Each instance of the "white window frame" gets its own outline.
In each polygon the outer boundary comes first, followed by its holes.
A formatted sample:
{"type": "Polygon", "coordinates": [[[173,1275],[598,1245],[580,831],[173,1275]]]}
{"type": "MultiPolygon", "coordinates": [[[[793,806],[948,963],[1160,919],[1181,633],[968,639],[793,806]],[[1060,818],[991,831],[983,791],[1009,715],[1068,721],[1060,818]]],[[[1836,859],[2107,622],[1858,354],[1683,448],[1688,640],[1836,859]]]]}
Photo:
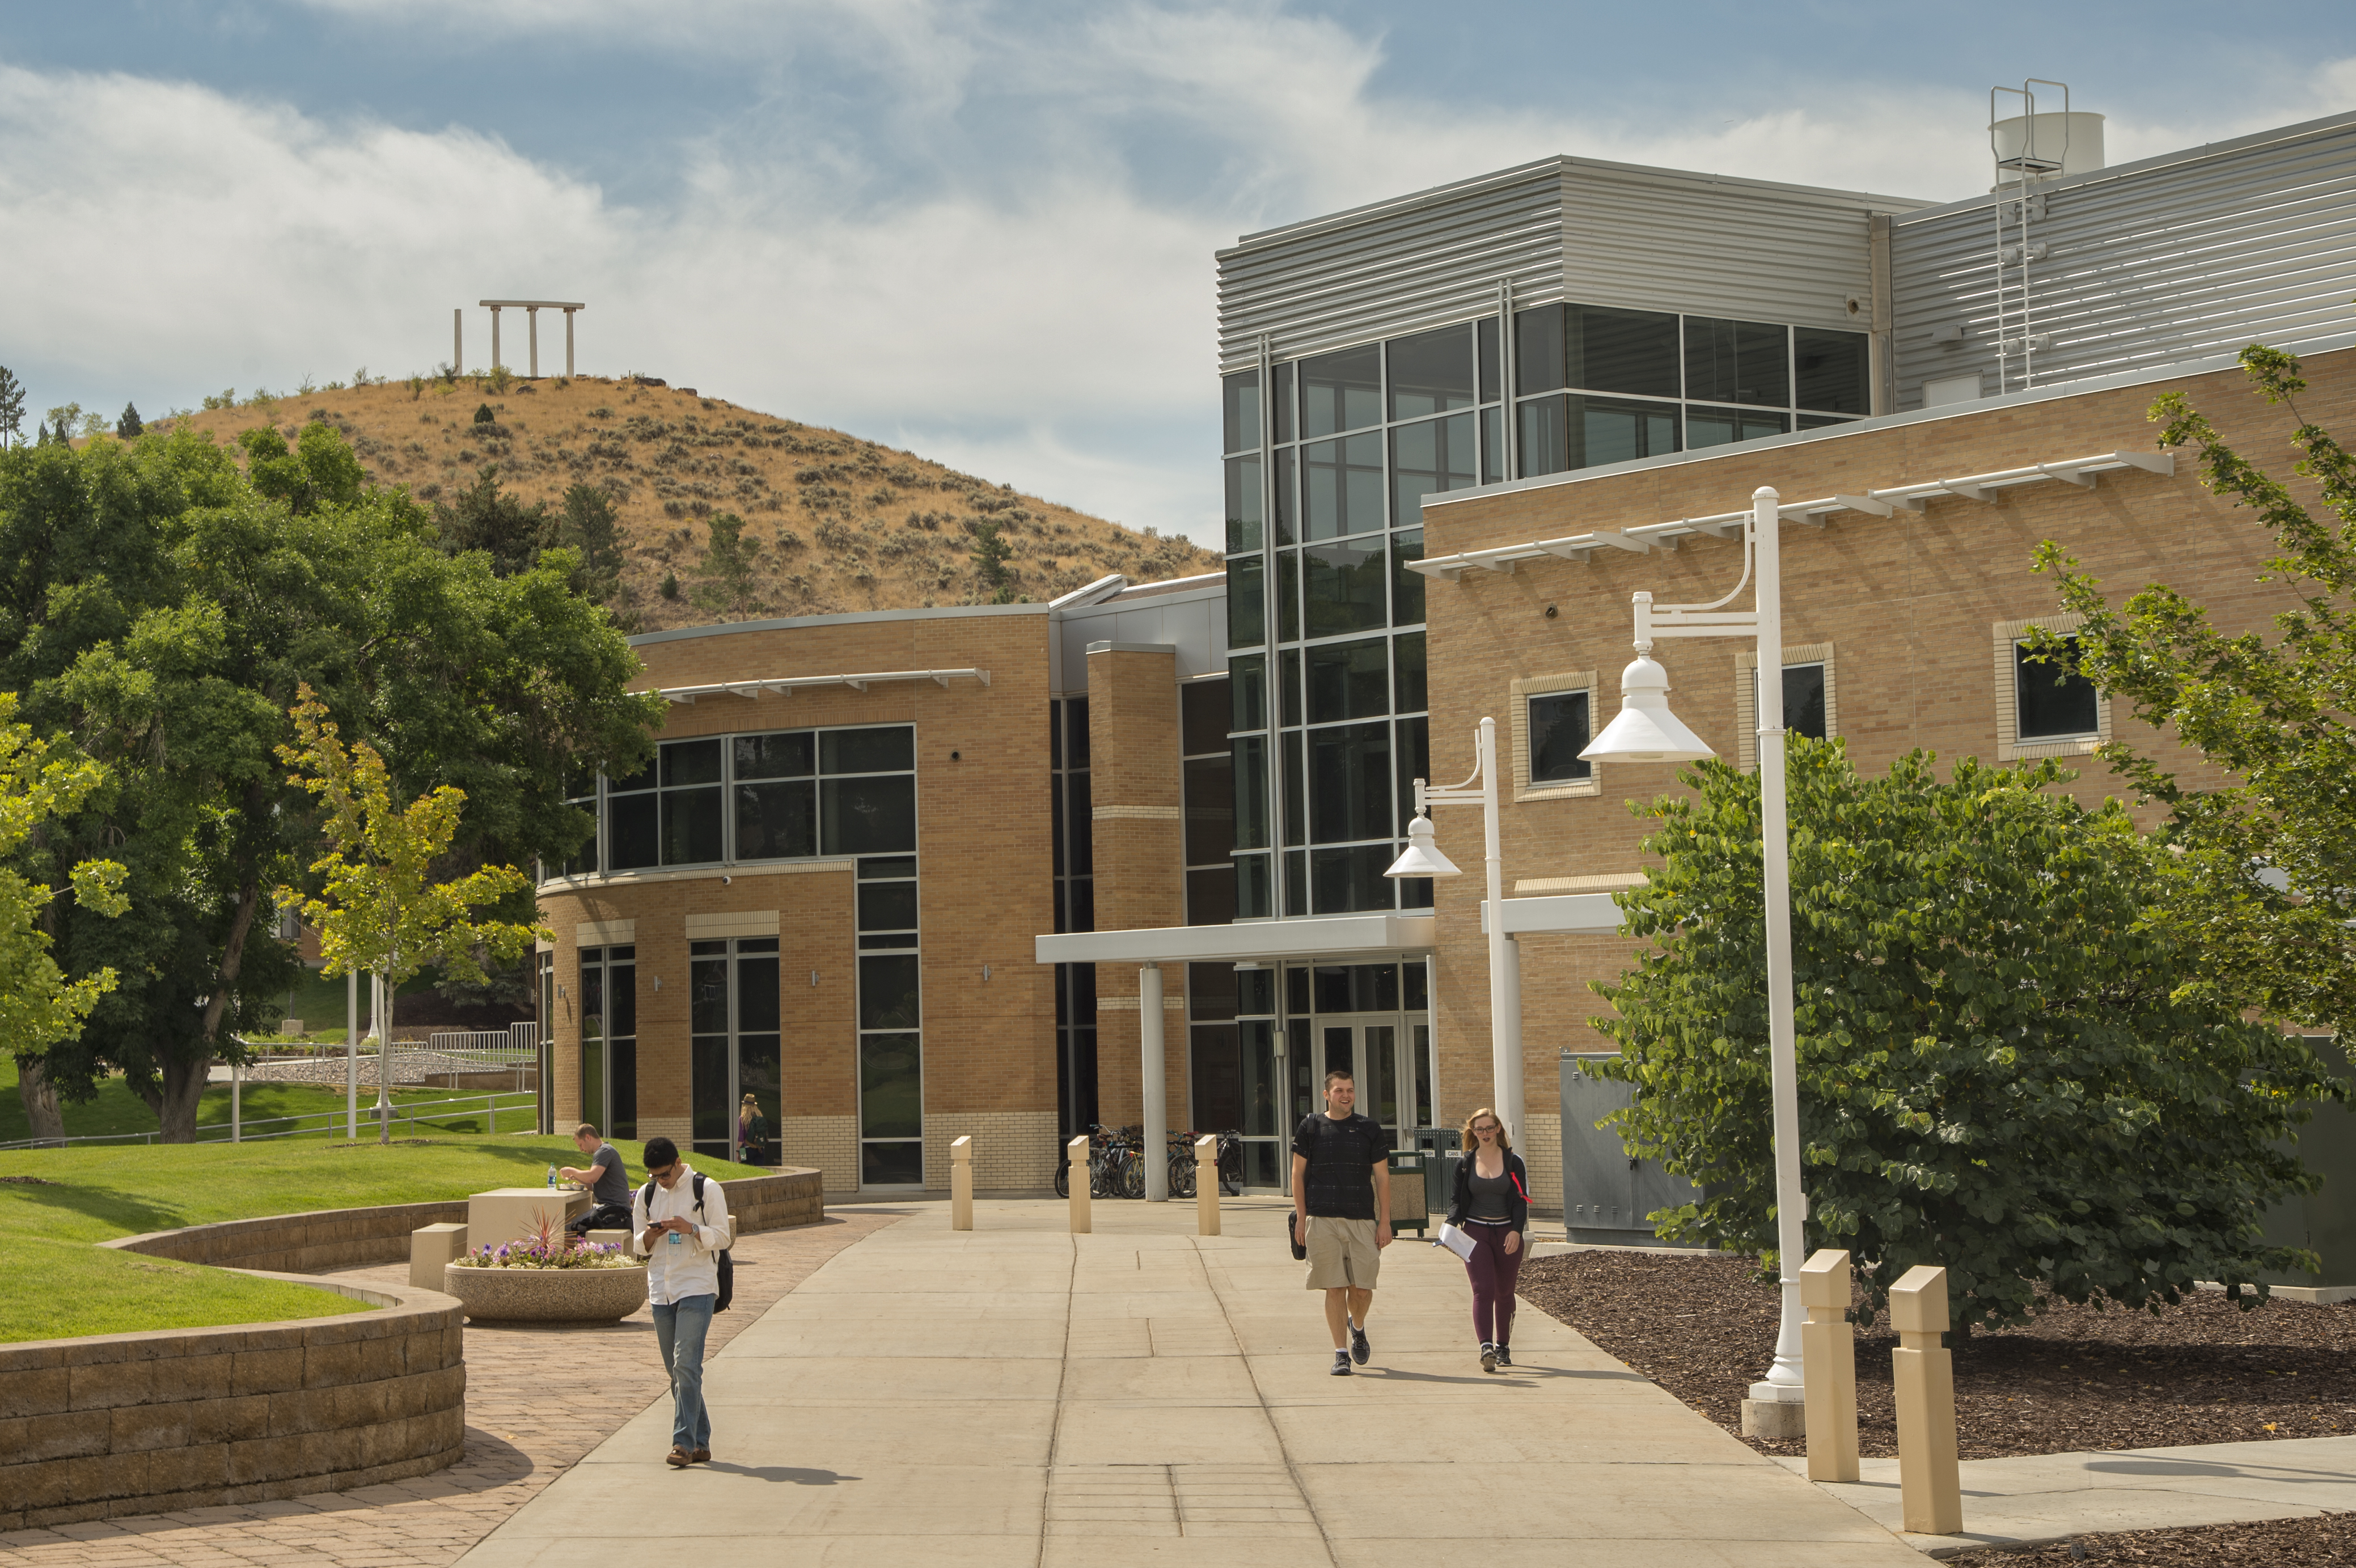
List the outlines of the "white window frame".
{"type": "Polygon", "coordinates": [[[1584,692],[1589,697],[1590,732],[1599,731],[1595,670],[1587,670],[1515,678],[1510,682],[1511,748],[1513,774],[1513,799],[1516,802],[1597,796],[1601,794],[1601,763],[1590,763],[1588,779],[1532,783],[1527,702],[1530,698],[1584,692]]]}
{"type": "Polygon", "coordinates": [[[1997,760],[2002,763],[2040,758],[2092,754],[2113,738],[2112,706],[2108,696],[2096,693],[2096,731],[2083,735],[2021,740],[2019,733],[2019,698],[2017,681],[2017,646],[2033,631],[2041,630],[2062,635],[2075,634],[2083,624],[2083,615],[2064,613],[1995,623],[1991,629],[1996,676],[1997,760]]]}
{"type": "MultiPolygon", "coordinates": [[[[1736,654],[1735,692],[1740,769],[1746,773],[1755,772],[1758,765],[1758,718],[1755,677],[1758,661],[1756,649],[1736,654]]],[[[1821,664],[1825,673],[1826,740],[1839,739],[1835,645],[1827,643],[1786,645],[1782,651],[1784,667],[1821,664]]]]}

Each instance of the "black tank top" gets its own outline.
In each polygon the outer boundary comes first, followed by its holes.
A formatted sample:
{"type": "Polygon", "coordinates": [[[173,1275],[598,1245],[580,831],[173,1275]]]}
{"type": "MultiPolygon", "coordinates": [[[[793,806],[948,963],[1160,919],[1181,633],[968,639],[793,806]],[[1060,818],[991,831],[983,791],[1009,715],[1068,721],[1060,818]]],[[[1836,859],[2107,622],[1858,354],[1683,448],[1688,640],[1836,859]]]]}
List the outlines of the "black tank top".
{"type": "Polygon", "coordinates": [[[1511,1219],[1513,1190],[1510,1172],[1503,1171],[1496,1177],[1483,1177],[1475,1168],[1468,1179],[1469,1201],[1467,1218],[1503,1221],[1511,1219]]]}

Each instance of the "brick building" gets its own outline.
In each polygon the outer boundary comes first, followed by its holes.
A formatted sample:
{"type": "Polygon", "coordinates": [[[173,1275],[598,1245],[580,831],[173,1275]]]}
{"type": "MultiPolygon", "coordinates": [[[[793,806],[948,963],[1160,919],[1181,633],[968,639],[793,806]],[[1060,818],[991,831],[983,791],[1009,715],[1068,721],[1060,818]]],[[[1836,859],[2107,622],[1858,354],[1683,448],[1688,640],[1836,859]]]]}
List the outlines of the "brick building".
{"type": "MultiPolygon", "coordinates": [[[[2345,427],[2356,390],[2356,115],[2104,168],[2094,115],[2049,158],[2016,133],[1990,192],[1944,204],[1558,158],[1249,237],[1219,256],[1227,570],[1223,578],[1089,590],[1055,605],[897,613],[712,628],[639,639],[650,682],[675,698],[659,769],[601,793],[605,859],[542,886],[561,942],[543,959],[560,1118],[585,1102],[620,1127],[726,1147],[731,1106],[754,1093],[785,1159],[825,1168],[831,1189],[944,1184],[948,1140],[977,1134],[981,1187],[1044,1186],[1057,1136],[1094,1121],[1243,1130],[1251,1184],[1280,1184],[1284,1133],[1331,1064],[1352,1064],[1373,1112],[1393,1125],[1448,1125],[1493,1096],[1492,1022],[1518,1040],[1525,1088],[1514,1121],[1545,1208],[1563,1202],[1558,1055],[1601,1046],[1587,984],[1625,962],[1608,894],[1643,874],[1629,800],[1673,789],[1675,771],[1580,763],[1629,652],[1629,593],[1714,600],[1740,575],[1739,513],[1762,484],[1784,498],[1785,689],[1792,730],[1842,738],[1869,770],[1915,746],[1991,760],[2079,754],[2129,721],[2090,688],[2021,682],[2017,639],[2056,608],[2029,554],[2050,537],[2123,591],[2165,577],[2238,624],[2262,624],[2281,592],[2255,581],[2266,538],[2157,452],[2145,411],[2161,389],[2185,388],[2250,454],[2283,461],[2286,420],[2248,396],[2230,356],[2254,339],[2308,354],[2312,419],[2345,427]],[[1481,718],[1497,720],[1509,1010],[1492,1019],[1481,880],[1391,880],[1419,778],[1464,778],[1481,718]]],[[[1677,711],[1722,753],[1750,763],[1753,672],[1732,640],[1669,646],[1677,711]]],[[[1437,813],[1443,847],[1476,871],[1478,812],[1437,813]]]]}

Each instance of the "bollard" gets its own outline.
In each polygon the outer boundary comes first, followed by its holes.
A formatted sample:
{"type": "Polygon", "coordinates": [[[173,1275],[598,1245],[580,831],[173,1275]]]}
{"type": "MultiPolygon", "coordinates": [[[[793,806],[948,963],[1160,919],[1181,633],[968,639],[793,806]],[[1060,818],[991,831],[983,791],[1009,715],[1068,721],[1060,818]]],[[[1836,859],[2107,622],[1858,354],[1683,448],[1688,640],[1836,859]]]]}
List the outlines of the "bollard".
{"type": "Polygon", "coordinates": [[[1851,1295],[1850,1254],[1837,1249],[1821,1249],[1810,1257],[1800,1272],[1801,1296],[1808,1316],[1802,1330],[1808,1477],[1815,1481],[1858,1481],[1859,1475],[1853,1328],[1846,1316],[1851,1295]]]}
{"type": "Polygon", "coordinates": [[[972,1200],[973,1197],[972,1139],[969,1135],[957,1137],[951,1145],[950,1199],[950,1223],[953,1231],[971,1231],[973,1227],[972,1200]]]}
{"type": "Polygon", "coordinates": [[[1901,1470],[1902,1529],[1914,1533],[1953,1535],[1963,1531],[1951,1354],[1940,1342],[1950,1323],[1945,1270],[1921,1264],[1909,1270],[1890,1293],[1890,1317],[1901,1344],[1893,1352],[1893,1376],[1901,1470]]]}
{"type": "Polygon", "coordinates": [[[1194,1141],[1196,1191],[1198,1212],[1198,1234],[1211,1236],[1220,1235],[1220,1219],[1216,1136],[1205,1136],[1194,1141]]]}
{"type": "Polygon", "coordinates": [[[1089,1137],[1084,1134],[1072,1138],[1067,1146],[1069,1200],[1069,1229],[1073,1234],[1088,1233],[1091,1230],[1088,1159],[1090,1146],[1089,1137]]]}

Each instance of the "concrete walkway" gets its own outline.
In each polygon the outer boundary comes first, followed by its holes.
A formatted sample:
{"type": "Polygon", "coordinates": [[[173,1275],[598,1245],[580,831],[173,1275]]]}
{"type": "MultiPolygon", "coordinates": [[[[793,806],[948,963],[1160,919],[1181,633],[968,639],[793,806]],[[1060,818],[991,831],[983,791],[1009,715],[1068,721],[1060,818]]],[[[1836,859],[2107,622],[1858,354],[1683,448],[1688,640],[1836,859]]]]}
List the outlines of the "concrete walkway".
{"type": "Polygon", "coordinates": [[[573,1563],[609,1555],[617,1541],[659,1541],[665,1558],[690,1563],[1039,1565],[1119,1563],[1500,1568],[1576,1560],[1584,1567],[1913,1568],[1922,1559],[1878,1524],[1733,1439],[1569,1330],[1527,1307],[1517,1321],[1514,1373],[1485,1376],[1476,1365],[1462,1265],[1411,1237],[1389,1249],[1372,1320],[1373,1364],[1350,1379],[1333,1378],[1318,1301],[1284,1250],[1278,1204],[1229,1199],[1224,1238],[1195,1238],[1193,1204],[1097,1203],[1094,1235],[1067,1236],[1060,1202],[980,1201],[975,1232],[952,1233],[939,1207],[878,1232],[830,1261],[707,1365],[715,1462],[683,1473],[668,1469],[669,1401],[636,1417],[462,1559],[471,1568],[573,1563]]]}
{"type": "MultiPolygon", "coordinates": [[[[1904,1534],[1901,1538],[1923,1552],[1944,1552],[1956,1547],[2034,1543],[2085,1534],[2321,1515],[2356,1510],[2356,1437],[2341,1436],[2012,1457],[1964,1462],[1960,1467],[1966,1531],[1957,1537],[1904,1534]]],[[[1863,1459],[1859,1483],[1826,1484],[1823,1488],[1895,1532],[1901,1519],[1896,1459],[1863,1459]]],[[[1804,1470],[1804,1459],[1778,1460],[1796,1473],[1804,1470]]]]}

